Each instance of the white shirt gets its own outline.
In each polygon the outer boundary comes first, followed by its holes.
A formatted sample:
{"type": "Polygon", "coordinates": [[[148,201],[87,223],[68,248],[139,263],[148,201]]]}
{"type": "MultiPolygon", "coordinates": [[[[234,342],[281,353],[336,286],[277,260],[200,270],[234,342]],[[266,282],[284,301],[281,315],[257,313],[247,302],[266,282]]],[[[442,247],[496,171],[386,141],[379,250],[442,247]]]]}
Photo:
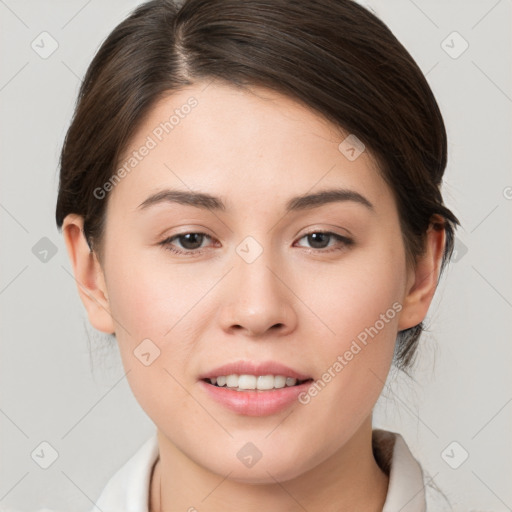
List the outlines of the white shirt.
{"type": "MultiPolygon", "coordinates": [[[[431,490],[426,483],[422,468],[414,457],[400,434],[374,428],[372,436],[374,454],[379,466],[389,475],[389,482],[387,496],[382,512],[427,512],[427,492],[431,490]]],[[[157,460],[159,453],[156,431],[123,466],[113,475],[106,485],[91,512],[148,512],[150,480],[153,467],[157,460]]],[[[432,510],[438,511],[443,510],[437,505],[432,510]]]]}

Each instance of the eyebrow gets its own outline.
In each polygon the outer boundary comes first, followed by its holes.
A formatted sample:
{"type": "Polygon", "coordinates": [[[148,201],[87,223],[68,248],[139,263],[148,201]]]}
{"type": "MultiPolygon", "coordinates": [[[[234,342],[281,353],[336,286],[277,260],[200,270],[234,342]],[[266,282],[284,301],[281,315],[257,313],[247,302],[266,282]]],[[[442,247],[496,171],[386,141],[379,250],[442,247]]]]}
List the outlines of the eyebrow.
{"type": "MultiPolygon", "coordinates": [[[[298,211],[316,208],[329,203],[338,202],[354,202],[362,205],[373,212],[375,211],[373,204],[367,198],[355,191],[347,189],[338,188],[325,190],[316,193],[297,196],[290,199],[286,204],[286,212],[298,211]]],[[[143,210],[155,205],[163,203],[175,203],[192,206],[197,208],[220,211],[225,211],[226,207],[221,198],[207,193],[182,191],[178,190],[169,190],[165,189],[151,195],[140,204],[136,209],[143,210]]]]}

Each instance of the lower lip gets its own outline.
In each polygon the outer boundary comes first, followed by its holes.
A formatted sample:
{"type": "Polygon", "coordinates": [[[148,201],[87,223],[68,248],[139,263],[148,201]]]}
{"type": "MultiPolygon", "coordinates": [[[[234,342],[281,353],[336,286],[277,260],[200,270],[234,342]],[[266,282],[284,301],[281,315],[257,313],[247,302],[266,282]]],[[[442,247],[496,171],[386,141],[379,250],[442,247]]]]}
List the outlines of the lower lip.
{"type": "Polygon", "coordinates": [[[310,380],[299,385],[265,391],[255,390],[239,391],[225,387],[218,387],[201,380],[199,383],[206,392],[216,401],[227,408],[239,414],[249,416],[265,416],[274,414],[285,409],[298,400],[298,395],[308,389],[311,384],[310,380]]]}

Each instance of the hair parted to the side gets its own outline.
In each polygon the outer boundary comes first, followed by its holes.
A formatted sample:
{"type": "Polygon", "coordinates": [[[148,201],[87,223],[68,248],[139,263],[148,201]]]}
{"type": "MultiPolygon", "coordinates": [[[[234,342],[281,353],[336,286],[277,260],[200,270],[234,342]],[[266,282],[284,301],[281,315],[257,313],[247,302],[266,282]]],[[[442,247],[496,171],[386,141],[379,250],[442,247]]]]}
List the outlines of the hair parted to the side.
{"type": "MultiPolygon", "coordinates": [[[[108,181],[116,171],[120,156],[144,118],[159,99],[198,81],[215,79],[238,87],[262,86],[291,97],[324,117],[345,132],[357,135],[378,164],[379,171],[391,188],[397,204],[408,263],[412,265],[424,249],[426,231],[431,224],[447,233],[442,263],[443,270],[452,253],[457,217],[444,205],[440,189],[447,161],[447,137],[441,113],[428,83],[412,57],[381,20],[353,0],[189,0],[179,6],[168,0],[154,0],[142,4],[107,37],[88,68],[79,93],[75,113],[63,145],[60,162],[60,179],[56,210],[56,224],[60,229],[67,214],[74,213],[84,216],[84,235],[101,262],[106,207],[108,198],[98,199],[93,191],[108,181]]],[[[423,328],[421,324],[398,333],[395,366],[405,370],[411,363],[423,328]]]]}

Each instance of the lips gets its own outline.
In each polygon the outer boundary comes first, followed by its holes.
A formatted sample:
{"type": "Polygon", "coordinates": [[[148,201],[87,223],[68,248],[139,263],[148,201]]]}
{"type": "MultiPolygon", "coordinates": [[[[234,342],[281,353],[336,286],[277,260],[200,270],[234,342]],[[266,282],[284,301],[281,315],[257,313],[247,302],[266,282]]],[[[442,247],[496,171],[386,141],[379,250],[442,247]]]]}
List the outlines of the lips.
{"type": "Polygon", "coordinates": [[[260,363],[239,361],[215,368],[199,376],[199,384],[209,398],[233,412],[247,416],[265,416],[277,413],[297,402],[298,395],[309,387],[313,379],[307,375],[303,373],[276,362],[264,362],[260,363]]]}

